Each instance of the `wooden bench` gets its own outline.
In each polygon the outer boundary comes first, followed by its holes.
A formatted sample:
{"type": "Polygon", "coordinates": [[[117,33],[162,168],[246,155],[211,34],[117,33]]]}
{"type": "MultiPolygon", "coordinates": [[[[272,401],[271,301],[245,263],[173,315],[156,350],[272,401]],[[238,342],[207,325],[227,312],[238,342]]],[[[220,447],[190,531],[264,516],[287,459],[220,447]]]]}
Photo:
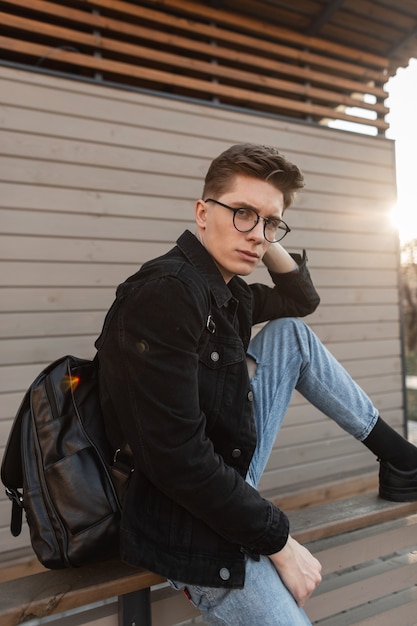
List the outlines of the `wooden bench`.
{"type": "Polygon", "coordinates": [[[306,605],[307,614],[312,622],[321,626],[393,626],[414,626],[417,622],[417,512],[417,503],[397,504],[386,502],[371,494],[321,507],[320,515],[316,518],[319,511],[304,512],[293,519],[293,527],[296,535],[323,564],[323,581],[306,605]],[[306,529],[310,523],[311,533],[306,529]]]}
{"type": "MultiPolygon", "coordinates": [[[[345,626],[349,624],[365,624],[364,620],[375,614],[377,621],[368,623],[388,626],[415,623],[391,617],[393,610],[396,615],[417,615],[417,556],[411,554],[417,539],[417,503],[392,503],[379,499],[374,493],[361,495],[334,502],[330,502],[289,513],[293,536],[306,545],[323,563],[323,581],[306,606],[306,610],[313,623],[323,626],[345,626]]],[[[151,622],[150,588],[161,584],[165,579],[148,571],[136,569],[114,560],[72,570],[44,571],[0,583],[0,626],[15,626],[35,617],[42,618],[118,596],[119,625],[149,626],[151,622]]],[[[167,626],[173,622],[159,620],[154,626],[167,626]]]]}

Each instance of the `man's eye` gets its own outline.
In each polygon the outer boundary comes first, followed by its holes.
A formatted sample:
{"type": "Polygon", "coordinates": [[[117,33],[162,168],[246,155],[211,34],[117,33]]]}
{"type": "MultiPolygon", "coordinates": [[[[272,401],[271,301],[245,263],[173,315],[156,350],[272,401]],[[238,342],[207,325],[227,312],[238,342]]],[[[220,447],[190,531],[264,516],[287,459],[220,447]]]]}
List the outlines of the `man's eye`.
{"type": "Polygon", "coordinates": [[[242,208],[238,208],[236,212],[237,217],[244,220],[252,220],[256,219],[256,215],[253,210],[249,209],[242,208]]]}
{"type": "Polygon", "coordinates": [[[268,219],[267,224],[270,227],[274,229],[278,229],[280,227],[281,221],[278,217],[277,219],[268,219]]]}

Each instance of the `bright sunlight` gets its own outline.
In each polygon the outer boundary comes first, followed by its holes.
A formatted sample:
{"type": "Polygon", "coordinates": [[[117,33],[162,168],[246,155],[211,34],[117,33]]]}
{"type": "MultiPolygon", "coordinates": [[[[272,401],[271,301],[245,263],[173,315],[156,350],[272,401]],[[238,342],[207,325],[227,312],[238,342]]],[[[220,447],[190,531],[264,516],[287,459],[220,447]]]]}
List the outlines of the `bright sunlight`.
{"type": "Polygon", "coordinates": [[[417,190],[416,161],[415,156],[417,148],[417,59],[411,59],[408,68],[399,68],[396,74],[387,84],[389,95],[387,103],[391,110],[387,118],[390,128],[386,135],[396,141],[397,203],[391,214],[393,225],[398,228],[401,243],[417,238],[417,190]]]}

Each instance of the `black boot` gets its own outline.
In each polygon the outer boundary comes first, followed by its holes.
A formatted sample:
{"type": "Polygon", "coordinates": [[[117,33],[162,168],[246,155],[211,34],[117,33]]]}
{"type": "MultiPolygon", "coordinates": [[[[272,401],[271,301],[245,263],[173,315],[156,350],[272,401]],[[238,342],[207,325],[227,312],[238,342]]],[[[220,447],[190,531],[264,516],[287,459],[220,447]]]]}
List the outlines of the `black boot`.
{"type": "Polygon", "coordinates": [[[384,499],[397,502],[406,502],[417,501],[417,468],[413,470],[399,470],[388,462],[384,461],[380,461],[379,480],[379,495],[384,499]]]}
{"type": "Polygon", "coordinates": [[[380,462],[379,481],[379,495],[385,499],[400,502],[417,501],[417,448],[405,439],[379,417],[374,428],[363,442],[378,458],[380,462]]]}

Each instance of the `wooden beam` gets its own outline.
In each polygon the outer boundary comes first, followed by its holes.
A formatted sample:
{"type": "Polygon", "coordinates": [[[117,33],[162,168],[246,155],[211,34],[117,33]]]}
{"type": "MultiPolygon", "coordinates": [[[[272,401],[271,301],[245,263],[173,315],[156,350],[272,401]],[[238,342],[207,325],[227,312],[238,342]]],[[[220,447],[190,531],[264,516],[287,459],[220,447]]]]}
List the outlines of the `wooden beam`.
{"type": "Polygon", "coordinates": [[[174,86],[204,94],[211,94],[216,97],[220,97],[238,104],[246,104],[251,103],[279,111],[285,111],[322,118],[340,119],[385,129],[389,126],[385,121],[379,119],[371,120],[347,114],[328,107],[290,99],[246,89],[212,82],[160,70],[156,70],[102,58],[90,56],[58,48],[53,48],[42,45],[29,43],[6,37],[0,36],[0,49],[26,54],[41,59],[45,57],[61,62],[91,69],[97,71],[124,75],[152,83],[174,86]]]}
{"type": "Polygon", "coordinates": [[[307,36],[316,36],[322,27],[329,21],[344,2],[346,0],[331,0],[325,7],[322,11],[313,21],[310,25],[306,32],[307,36]]]}

